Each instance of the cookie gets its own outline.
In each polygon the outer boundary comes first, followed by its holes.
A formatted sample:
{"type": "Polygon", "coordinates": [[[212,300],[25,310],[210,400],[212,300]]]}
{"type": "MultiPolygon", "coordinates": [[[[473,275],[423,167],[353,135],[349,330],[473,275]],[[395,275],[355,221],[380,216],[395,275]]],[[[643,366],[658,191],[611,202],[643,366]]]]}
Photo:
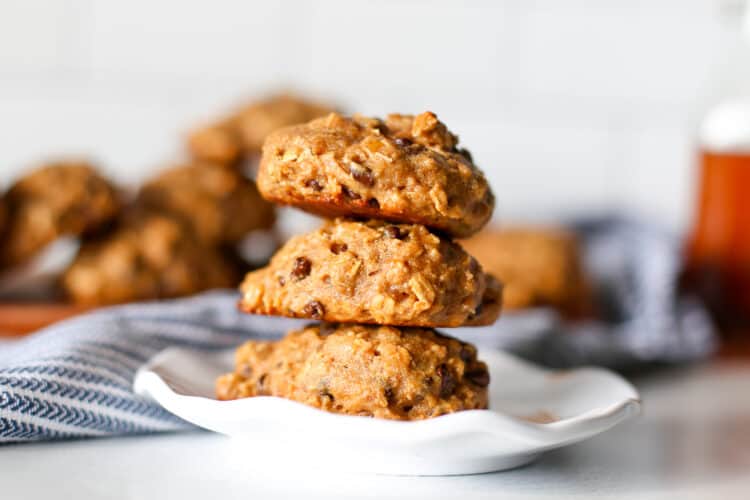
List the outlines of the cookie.
{"type": "Polygon", "coordinates": [[[151,213],[129,218],[112,232],[97,239],[84,243],[77,256],[64,273],[61,282],[66,293],[74,302],[89,305],[109,304],[183,296],[214,288],[233,287],[237,279],[236,271],[227,259],[215,249],[202,244],[180,220],[165,215],[151,213]]]}
{"type": "Polygon", "coordinates": [[[98,173],[92,165],[85,163],[61,162],[51,164],[38,169],[21,178],[11,187],[6,196],[7,210],[7,227],[3,235],[3,244],[0,248],[0,260],[6,265],[16,265],[26,262],[47,245],[61,236],[78,236],[101,228],[116,217],[121,207],[119,194],[113,185],[98,173]]]}
{"type": "Polygon", "coordinates": [[[265,143],[258,176],[258,187],[265,198],[276,203],[290,205],[324,216],[356,216],[425,225],[454,237],[466,237],[478,231],[490,218],[494,205],[494,196],[482,172],[474,165],[468,152],[458,148],[458,140],[432,112],[426,112],[416,116],[390,114],[384,121],[355,115],[352,119],[332,114],[305,124],[282,129],[270,134],[265,143]]]}
{"type": "Polygon", "coordinates": [[[503,302],[504,285],[492,275],[484,274],[486,285],[480,304],[475,311],[473,315],[468,318],[464,326],[485,326],[493,324],[498,318],[502,310],[503,302]]]}
{"type": "Polygon", "coordinates": [[[374,326],[322,324],[291,332],[279,341],[250,341],[239,347],[236,353],[236,370],[221,377],[216,382],[217,397],[222,400],[268,395],[282,397],[335,413],[399,420],[419,420],[459,411],[487,408],[489,376],[486,364],[477,360],[475,347],[427,329],[374,326]]]}
{"type": "Polygon", "coordinates": [[[195,160],[231,165],[237,164],[244,153],[240,134],[235,125],[234,119],[228,119],[199,128],[190,133],[188,137],[188,148],[195,160]]]}
{"type": "Polygon", "coordinates": [[[257,229],[269,229],[274,223],[274,207],[261,198],[253,181],[246,178],[231,167],[210,163],[194,163],[175,167],[166,171],[144,185],[141,189],[136,203],[145,209],[166,212],[181,218],[187,222],[202,242],[211,245],[233,244],[239,241],[250,232],[257,229]]]}
{"type": "Polygon", "coordinates": [[[312,102],[287,94],[280,94],[246,106],[234,114],[213,124],[197,129],[190,134],[188,140],[188,147],[195,158],[227,164],[235,163],[245,155],[259,153],[264,141],[268,134],[279,128],[309,121],[315,118],[328,114],[333,109],[325,105],[312,102]]]}
{"type": "Polygon", "coordinates": [[[584,273],[578,243],[574,235],[561,229],[545,228],[518,227],[499,230],[487,230],[461,244],[476,257],[486,270],[499,278],[503,283],[503,309],[515,310],[538,306],[553,306],[567,313],[576,314],[586,308],[588,292],[587,280],[584,273]]]}
{"type": "Polygon", "coordinates": [[[319,230],[292,238],[273,257],[268,267],[249,273],[241,285],[242,297],[239,308],[248,313],[277,315],[330,321],[432,327],[490,323],[496,319],[499,308],[483,310],[482,301],[486,291],[488,279],[475,259],[466,253],[459,245],[431,233],[422,225],[396,224],[373,220],[364,222],[338,219],[324,225],[319,230]]]}

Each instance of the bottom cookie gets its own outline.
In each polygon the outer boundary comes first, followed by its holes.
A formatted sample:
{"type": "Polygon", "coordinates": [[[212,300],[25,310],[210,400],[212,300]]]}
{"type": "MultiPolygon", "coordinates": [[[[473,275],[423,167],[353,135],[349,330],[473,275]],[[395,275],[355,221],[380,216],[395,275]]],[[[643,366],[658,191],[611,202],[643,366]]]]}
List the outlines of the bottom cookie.
{"type": "Polygon", "coordinates": [[[398,328],[388,326],[342,325],[324,323],[293,331],[279,341],[250,341],[237,348],[235,372],[221,376],[216,382],[217,398],[223,401],[255,396],[279,396],[335,413],[399,420],[418,420],[464,410],[487,408],[489,376],[486,364],[477,360],[475,347],[430,329],[398,328]]]}

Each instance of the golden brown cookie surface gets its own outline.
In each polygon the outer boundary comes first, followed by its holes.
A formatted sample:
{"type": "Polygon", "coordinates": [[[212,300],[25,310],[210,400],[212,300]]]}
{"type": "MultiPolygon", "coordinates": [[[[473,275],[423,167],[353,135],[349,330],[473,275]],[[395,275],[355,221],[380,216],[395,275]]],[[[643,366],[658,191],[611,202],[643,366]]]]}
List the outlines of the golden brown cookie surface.
{"type": "Polygon", "coordinates": [[[187,227],[178,220],[165,215],[139,213],[138,217],[127,220],[113,232],[83,245],[74,261],[65,272],[62,279],[62,285],[68,295],[77,303],[91,305],[110,304],[152,299],[176,297],[196,293],[207,289],[234,286],[237,278],[236,272],[221,254],[214,248],[201,244],[187,227]]]}
{"type": "Polygon", "coordinates": [[[419,420],[458,411],[487,408],[489,376],[485,363],[477,360],[475,347],[427,329],[374,326],[321,324],[291,332],[279,341],[249,341],[236,350],[236,372],[219,377],[216,384],[218,398],[224,400],[265,395],[279,396],[332,412],[399,420],[419,420]]]}
{"type": "Polygon", "coordinates": [[[455,243],[430,233],[424,226],[373,221],[362,222],[343,219],[337,219],[310,233],[291,238],[273,258],[268,267],[249,273],[241,286],[242,296],[239,308],[248,313],[279,315],[337,322],[370,323],[409,326],[459,326],[467,324],[488,324],[496,319],[500,308],[490,309],[478,316],[487,287],[488,278],[474,259],[455,243]]]}
{"type": "Polygon", "coordinates": [[[162,173],[142,187],[136,202],[147,209],[166,212],[179,217],[186,221],[203,242],[210,245],[216,245],[236,243],[252,230],[270,228],[274,221],[274,211],[273,206],[260,197],[254,182],[244,177],[233,168],[223,165],[211,163],[195,163],[175,167],[162,173]]]}
{"type": "Polygon", "coordinates": [[[241,138],[237,129],[234,119],[229,119],[201,127],[191,132],[188,137],[188,147],[193,157],[199,161],[214,162],[229,165],[235,165],[244,154],[241,138]]]}
{"type": "Polygon", "coordinates": [[[489,229],[468,240],[460,242],[469,252],[475,256],[486,270],[499,278],[503,283],[503,308],[510,310],[546,305],[557,307],[564,312],[577,313],[586,307],[585,302],[588,289],[582,267],[579,247],[574,235],[561,229],[546,228],[518,227],[503,229],[489,229]]]}
{"type": "Polygon", "coordinates": [[[232,115],[216,123],[197,129],[191,133],[188,139],[188,146],[195,158],[229,164],[234,163],[247,154],[259,153],[267,135],[277,129],[283,127],[306,122],[318,117],[323,116],[332,111],[330,107],[287,94],[281,94],[250,104],[232,115]]]}
{"type": "Polygon", "coordinates": [[[504,285],[497,279],[493,275],[485,273],[486,288],[482,296],[481,303],[475,311],[474,315],[468,318],[464,326],[485,326],[493,324],[499,318],[503,305],[503,301],[504,285]]]}
{"type": "Polygon", "coordinates": [[[265,142],[258,178],[258,186],[264,197],[276,203],[292,205],[324,216],[359,216],[425,225],[456,237],[468,236],[479,230],[490,218],[494,205],[494,197],[483,174],[472,162],[467,152],[457,148],[458,140],[433,113],[427,112],[416,116],[390,115],[383,121],[359,116],[348,118],[335,114],[304,124],[278,130],[270,135],[265,142]]]}
{"type": "Polygon", "coordinates": [[[115,218],[121,207],[119,196],[115,188],[88,163],[62,162],[48,165],[38,169],[21,178],[11,187],[6,196],[7,210],[7,227],[3,237],[0,259],[7,265],[14,265],[26,262],[45,246],[59,237],[68,235],[75,236],[96,230],[115,218]]]}

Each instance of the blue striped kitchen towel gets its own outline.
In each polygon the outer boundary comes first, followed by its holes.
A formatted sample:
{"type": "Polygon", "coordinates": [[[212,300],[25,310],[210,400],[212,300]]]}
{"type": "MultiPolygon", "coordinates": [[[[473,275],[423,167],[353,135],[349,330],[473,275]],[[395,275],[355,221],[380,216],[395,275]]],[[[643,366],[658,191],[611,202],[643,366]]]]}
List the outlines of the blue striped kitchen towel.
{"type": "Polygon", "coordinates": [[[157,432],[187,429],[192,427],[158,406],[135,395],[132,391],[132,380],[138,367],[158,352],[170,346],[186,346],[210,350],[231,348],[250,338],[269,338],[280,335],[298,321],[239,314],[236,308],[237,292],[211,292],[187,299],[112,307],[65,321],[44,329],[25,339],[0,343],[0,443],[157,432]]]}
{"type": "MultiPolygon", "coordinates": [[[[136,368],[163,349],[175,345],[210,350],[231,348],[250,338],[274,338],[304,321],[246,315],[236,310],[237,292],[208,292],[192,298],[112,307],[58,323],[22,340],[0,344],[0,443],[51,439],[144,433],[188,429],[190,425],[151,403],[134,395],[131,388],[136,368]]],[[[494,326],[445,331],[486,348],[503,348],[544,365],[562,367],[592,364],[621,368],[656,362],[678,363],[701,359],[715,350],[715,335],[704,307],[695,300],[677,293],[676,284],[680,258],[679,240],[660,229],[628,219],[601,219],[572,225],[581,237],[586,268],[601,302],[599,319],[569,325],[555,318],[554,311],[531,310],[503,316],[494,326]]]]}

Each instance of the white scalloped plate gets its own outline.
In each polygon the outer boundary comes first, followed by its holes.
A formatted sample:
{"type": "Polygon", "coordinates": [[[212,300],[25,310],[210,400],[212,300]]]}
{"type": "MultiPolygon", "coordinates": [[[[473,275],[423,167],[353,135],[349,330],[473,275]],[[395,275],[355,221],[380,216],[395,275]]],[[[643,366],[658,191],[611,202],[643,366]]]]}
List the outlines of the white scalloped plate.
{"type": "Polygon", "coordinates": [[[640,412],[640,396],[630,384],[612,372],[597,368],[584,368],[563,372],[553,372],[540,368],[500,351],[480,349],[480,357],[490,366],[490,410],[471,410],[419,421],[405,422],[332,414],[296,402],[274,397],[260,397],[231,401],[214,400],[214,380],[218,375],[232,370],[233,351],[212,353],[172,347],[158,354],[138,370],[133,387],[138,394],[151,398],[175,415],[206,429],[246,440],[239,452],[280,460],[286,465],[296,462],[303,465],[320,464],[341,469],[400,475],[445,475],[477,473],[507,469],[527,463],[546,451],[589,438],[640,412]]]}

